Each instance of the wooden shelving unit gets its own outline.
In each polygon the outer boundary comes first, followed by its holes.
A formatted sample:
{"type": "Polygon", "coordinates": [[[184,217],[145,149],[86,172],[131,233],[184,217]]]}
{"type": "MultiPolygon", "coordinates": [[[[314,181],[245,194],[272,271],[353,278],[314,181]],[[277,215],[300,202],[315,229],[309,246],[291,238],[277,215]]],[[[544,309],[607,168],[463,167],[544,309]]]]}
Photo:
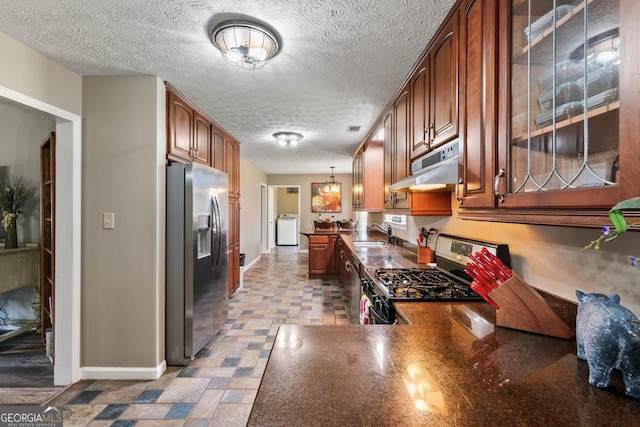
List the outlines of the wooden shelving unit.
{"type": "MultiPolygon", "coordinates": [[[[55,333],[55,221],[55,134],[53,131],[48,138],[41,145],[41,210],[42,214],[41,223],[40,276],[40,297],[41,309],[40,324],[42,339],[46,346],[46,330],[51,327],[52,333],[52,341],[55,333]]],[[[53,361],[54,354],[52,350],[51,356],[53,361]]]]}

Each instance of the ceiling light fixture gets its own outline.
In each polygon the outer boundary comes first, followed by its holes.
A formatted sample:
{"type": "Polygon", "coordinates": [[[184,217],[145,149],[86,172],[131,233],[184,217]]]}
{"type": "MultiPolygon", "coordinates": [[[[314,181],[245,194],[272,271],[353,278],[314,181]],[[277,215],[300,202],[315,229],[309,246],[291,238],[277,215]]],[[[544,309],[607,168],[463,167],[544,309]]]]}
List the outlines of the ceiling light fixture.
{"type": "Polygon", "coordinates": [[[301,134],[293,132],[278,132],[273,134],[273,136],[278,142],[281,146],[290,147],[295,147],[298,143],[303,137],[301,134]]]}
{"type": "Polygon", "coordinates": [[[266,63],[278,53],[279,49],[279,44],[275,33],[263,26],[253,22],[247,21],[226,21],[215,27],[212,33],[212,39],[214,46],[220,50],[225,61],[241,69],[248,70],[253,70],[262,68],[266,63]]]}
{"type": "Polygon", "coordinates": [[[330,191],[335,193],[336,192],[340,191],[340,182],[335,180],[334,173],[334,166],[331,166],[331,173],[330,180],[326,181],[326,185],[329,190],[330,191]]]}

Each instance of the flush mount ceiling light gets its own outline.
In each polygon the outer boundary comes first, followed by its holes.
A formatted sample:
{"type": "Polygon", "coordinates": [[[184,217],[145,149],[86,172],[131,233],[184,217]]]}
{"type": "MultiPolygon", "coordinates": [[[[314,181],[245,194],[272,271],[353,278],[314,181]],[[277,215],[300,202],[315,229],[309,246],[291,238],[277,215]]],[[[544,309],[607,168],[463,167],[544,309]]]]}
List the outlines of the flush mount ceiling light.
{"type": "Polygon", "coordinates": [[[273,136],[278,142],[281,146],[290,147],[295,147],[298,143],[303,137],[301,134],[293,132],[278,132],[273,134],[273,136]]]}
{"type": "Polygon", "coordinates": [[[334,173],[334,166],[330,166],[331,170],[330,180],[326,181],[326,185],[330,192],[336,192],[340,191],[340,182],[335,180],[334,173]]]}
{"type": "Polygon", "coordinates": [[[220,50],[225,61],[241,69],[248,70],[253,70],[262,68],[266,63],[278,53],[279,47],[278,41],[276,36],[272,31],[261,25],[250,21],[226,21],[215,27],[212,34],[212,39],[214,46],[220,50]]]}

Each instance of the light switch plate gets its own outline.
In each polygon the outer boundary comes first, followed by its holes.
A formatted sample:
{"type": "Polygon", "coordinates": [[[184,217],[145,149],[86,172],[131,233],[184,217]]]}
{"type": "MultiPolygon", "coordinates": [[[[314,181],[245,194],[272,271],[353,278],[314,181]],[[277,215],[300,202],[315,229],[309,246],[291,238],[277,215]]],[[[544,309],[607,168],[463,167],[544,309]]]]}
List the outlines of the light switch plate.
{"type": "Polygon", "coordinates": [[[114,213],[103,213],[103,229],[114,229],[115,227],[115,217],[114,213]]]}

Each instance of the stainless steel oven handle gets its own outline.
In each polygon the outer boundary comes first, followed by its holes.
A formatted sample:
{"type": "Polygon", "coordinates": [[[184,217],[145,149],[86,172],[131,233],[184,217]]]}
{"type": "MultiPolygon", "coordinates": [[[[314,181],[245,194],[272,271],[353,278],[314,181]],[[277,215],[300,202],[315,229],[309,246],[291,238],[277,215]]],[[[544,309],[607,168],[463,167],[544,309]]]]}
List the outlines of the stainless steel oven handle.
{"type": "Polygon", "coordinates": [[[393,322],[391,322],[387,319],[386,319],[375,309],[375,305],[372,303],[369,307],[369,314],[373,324],[393,324],[393,322]]]}

